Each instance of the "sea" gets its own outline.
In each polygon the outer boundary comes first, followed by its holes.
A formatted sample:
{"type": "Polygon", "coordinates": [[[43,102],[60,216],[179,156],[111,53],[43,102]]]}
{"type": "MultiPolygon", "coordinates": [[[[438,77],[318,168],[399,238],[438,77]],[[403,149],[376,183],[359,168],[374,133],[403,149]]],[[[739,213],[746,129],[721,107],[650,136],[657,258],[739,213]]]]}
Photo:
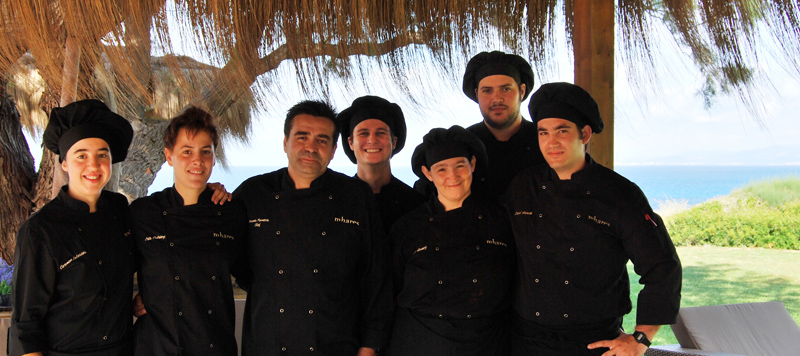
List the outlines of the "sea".
{"type": "MultiPolygon", "coordinates": [[[[648,198],[652,207],[659,211],[675,205],[692,206],[714,198],[730,194],[733,190],[754,182],[791,176],[800,177],[800,165],[748,166],[708,166],[678,165],[674,166],[660,165],[617,165],[614,170],[638,185],[648,198]]],[[[247,178],[279,169],[281,167],[267,166],[231,166],[226,170],[216,166],[209,181],[223,183],[228,191],[232,191],[247,178]]],[[[156,177],[148,192],[158,191],[172,185],[172,168],[165,164],[156,177]]],[[[417,179],[410,167],[406,166],[392,167],[394,176],[410,185],[417,179]]],[[[353,176],[356,171],[355,164],[350,166],[330,167],[330,169],[353,176]]]]}

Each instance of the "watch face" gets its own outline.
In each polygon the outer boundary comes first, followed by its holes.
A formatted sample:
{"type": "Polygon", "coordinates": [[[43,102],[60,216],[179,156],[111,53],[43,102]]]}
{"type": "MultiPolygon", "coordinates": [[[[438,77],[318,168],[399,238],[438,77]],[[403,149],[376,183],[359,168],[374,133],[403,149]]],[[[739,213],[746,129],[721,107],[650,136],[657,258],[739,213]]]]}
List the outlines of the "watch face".
{"type": "Polygon", "coordinates": [[[645,345],[649,347],[651,343],[647,337],[643,332],[637,331],[632,334],[637,342],[645,345]]]}

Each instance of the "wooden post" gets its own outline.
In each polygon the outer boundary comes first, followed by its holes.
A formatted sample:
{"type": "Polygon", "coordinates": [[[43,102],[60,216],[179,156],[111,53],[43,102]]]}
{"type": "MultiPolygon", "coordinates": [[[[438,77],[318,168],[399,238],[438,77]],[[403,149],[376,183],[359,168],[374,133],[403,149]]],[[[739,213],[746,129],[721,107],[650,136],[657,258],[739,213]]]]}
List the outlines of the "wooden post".
{"type": "MultiPolygon", "coordinates": [[[[60,103],[60,106],[63,107],[75,101],[77,96],[77,92],[78,78],[80,70],[80,60],[81,48],[78,39],[72,36],[68,36],[66,40],[65,49],[65,56],[63,66],[63,72],[60,103]]],[[[54,161],[52,192],[51,190],[51,199],[56,197],[61,187],[68,182],[66,173],[62,170],[59,162],[56,158],[54,161]]]]}
{"type": "Polygon", "coordinates": [[[613,170],[614,154],[614,51],[615,2],[611,0],[576,0],[574,4],[574,19],[573,48],[575,59],[574,77],[575,84],[587,90],[597,102],[605,125],[604,131],[600,134],[594,134],[590,140],[588,150],[595,161],[613,170]]]}

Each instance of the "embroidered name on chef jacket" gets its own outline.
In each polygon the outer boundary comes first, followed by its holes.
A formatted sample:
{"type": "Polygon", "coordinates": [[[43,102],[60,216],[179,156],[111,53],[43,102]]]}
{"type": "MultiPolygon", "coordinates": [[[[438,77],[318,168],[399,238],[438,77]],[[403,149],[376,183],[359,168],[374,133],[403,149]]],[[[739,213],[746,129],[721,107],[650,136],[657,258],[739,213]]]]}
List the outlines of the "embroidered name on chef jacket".
{"type": "Polygon", "coordinates": [[[529,211],[518,211],[514,213],[515,216],[524,215],[533,215],[533,213],[529,211]]]}
{"type": "Polygon", "coordinates": [[[248,221],[251,225],[252,223],[254,227],[261,227],[261,224],[264,223],[268,223],[269,221],[269,219],[259,218],[255,219],[252,219],[248,221]]]}
{"type": "Polygon", "coordinates": [[[334,221],[337,222],[339,222],[347,224],[353,224],[357,226],[361,226],[360,225],[359,221],[352,220],[342,217],[334,217],[334,221]]]}
{"type": "Polygon", "coordinates": [[[219,233],[214,233],[213,236],[217,238],[229,239],[234,240],[234,236],[225,234],[221,232],[219,233]]]}
{"type": "Polygon", "coordinates": [[[87,253],[86,251],[82,251],[74,256],[63,264],[59,266],[59,269],[62,270],[75,260],[83,256],[87,253]]]}
{"type": "Polygon", "coordinates": [[[156,236],[148,236],[144,238],[145,241],[162,240],[167,238],[167,236],[165,235],[160,235],[156,236]]]}
{"type": "Polygon", "coordinates": [[[156,236],[149,236],[144,238],[144,241],[161,240],[165,239],[167,237],[164,235],[160,235],[156,236]]]}
{"type": "Polygon", "coordinates": [[[601,225],[605,225],[606,226],[611,227],[610,223],[607,222],[599,219],[595,216],[593,216],[589,215],[588,219],[597,223],[601,225]]]}
{"type": "Polygon", "coordinates": [[[508,247],[506,243],[499,241],[494,240],[496,239],[492,239],[490,240],[486,240],[487,245],[488,244],[495,245],[499,246],[508,247]]]}
{"type": "Polygon", "coordinates": [[[422,247],[421,247],[415,250],[413,254],[412,255],[417,253],[420,252],[427,250],[428,246],[424,246],[422,247]]]}

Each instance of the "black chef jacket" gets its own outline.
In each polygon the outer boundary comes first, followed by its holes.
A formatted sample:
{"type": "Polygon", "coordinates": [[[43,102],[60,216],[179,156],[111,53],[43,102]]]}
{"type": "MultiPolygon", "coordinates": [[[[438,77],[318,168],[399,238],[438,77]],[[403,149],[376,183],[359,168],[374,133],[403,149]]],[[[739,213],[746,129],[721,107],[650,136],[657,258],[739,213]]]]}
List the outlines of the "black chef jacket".
{"type": "Polygon", "coordinates": [[[387,185],[382,187],[380,193],[374,194],[382,220],[383,226],[388,236],[391,227],[397,220],[425,202],[426,200],[424,196],[393,176],[387,185]]]}
{"type": "Polygon", "coordinates": [[[637,324],[646,325],[674,324],[680,306],[681,264],[662,220],[652,209],[638,186],[616,173],[596,163],[586,154],[587,166],[567,180],[560,180],[555,172],[546,165],[532,167],[520,173],[508,189],[508,208],[519,253],[518,276],[512,304],[515,312],[524,320],[540,325],[560,328],[602,323],[620,318],[631,311],[630,288],[626,265],[629,258],[644,287],[638,297],[637,324]]]}
{"type": "Polygon", "coordinates": [[[495,138],[484,122],[480,122],[467,128],[467,130],[476,135],[483,143],[486,149],[488,157],[488,169],[483,170],[477,169],[473,175],[472,193],[490,199],[499,199],[506,191],[513,178],[521,171],[531,166],[545,162],[539,147],[537,125],[522,118],[520,130],[507,141],[500,141],[495,138]]]}
{"type": "Polygon", "coordinates": [[[143,302],[147,313],[137,320],[134,329],[136,355],[237,355],[238,351],[234,334],[235,314],[231,276],[235,261],[242,252],[246,233],[246,217],[243,207],[234,200],[218,206],[211,201],[213,190],[208,188],[199,196],[197,204],[184,206],[183,197],[173,188],[167,188],[162,191],[136,200],[131,205],[131,226],[139,260],[138,280],[143,302]]]}
{"type": "Polygon", "coordinates": [[[134,263],[127,221],[128,206],[125,196],[102,190],[95,213],[90,213],[87,203],[69,197],[66,185],[56,197],[26,221],[18,230],[13,279],[12,305],[14,305],[8,343],[10,356],[36,352],[82,354],[98,352],[104,355],[125,355],[130,353],[130,338],[134,263]]]}
{"type": "Polygon", "coordinates": [[[498,205],[470,195],[457,210],[446,211],[434,195],[431,200],[400,219],[393,227],[392,234],[396,285],[400,289],[397,297],[398,315],[389,349],[391,355],[435,354],[440,355],[492,355],[507,354],[507,313],[515,268],[515,244],[506,212],[498,205]]]}
{"type": "Polygon", "coordinates": [[[372,192],[366,183],[329,169],[310,184],[310,188],[297,190],[287,170],[283,169],[248,179],[234,192],[234,197],[246,206],[249,231],[247,252],[253,278],[248,291],[242,338],[243,355],[355,355],[359,347],[380,348],[386,341],[393,311],[391,279],[389,270],[388,245],[372,192]]]}

